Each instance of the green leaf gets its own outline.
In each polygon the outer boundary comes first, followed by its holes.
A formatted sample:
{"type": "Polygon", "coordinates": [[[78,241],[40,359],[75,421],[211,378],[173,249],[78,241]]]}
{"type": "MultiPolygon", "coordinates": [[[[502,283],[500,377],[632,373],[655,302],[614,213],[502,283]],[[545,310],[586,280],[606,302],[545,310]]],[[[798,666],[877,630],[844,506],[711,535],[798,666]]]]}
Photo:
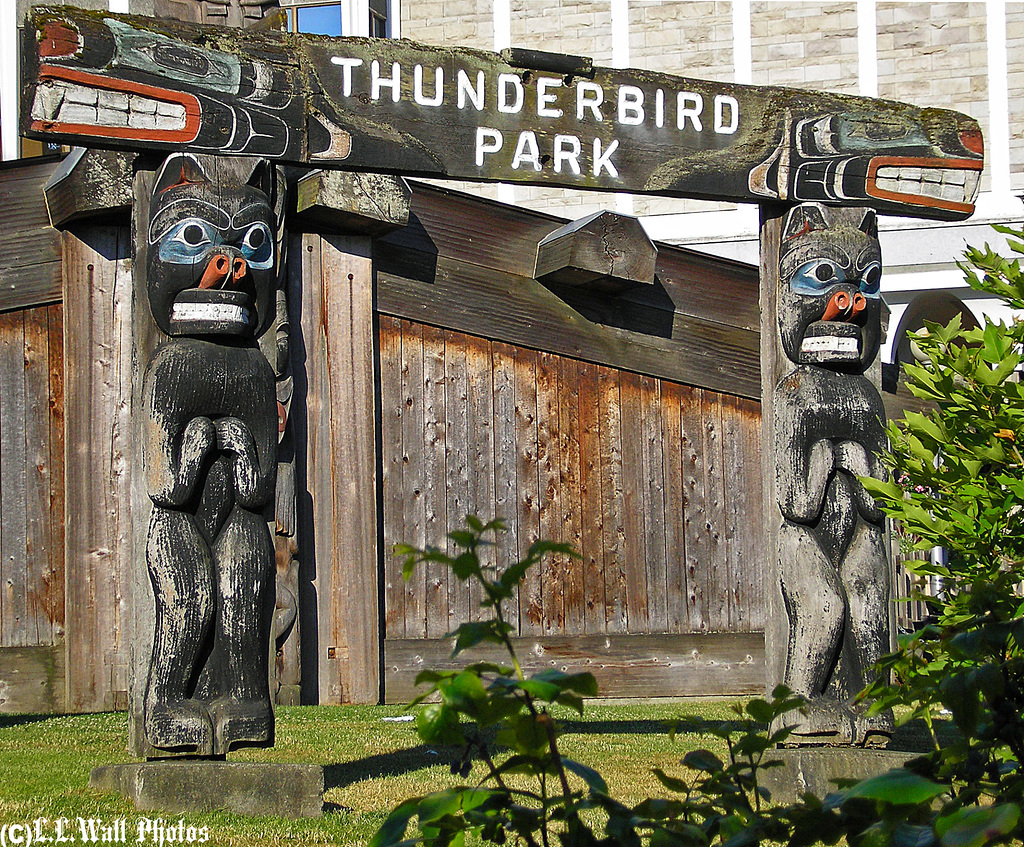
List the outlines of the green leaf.
{"type": "Polygon", "coordinates": [[[461,624],[455,631],[455,643],[452,653],[452,657],[481,643],[489,643],[504,644],[503,635],[509,632],[511,628],[508,624],[503,625],[496,619],[486,620],[461,624]]]}
{"type": "Polygon", "coordinates": [[[762,724],[769,724],[774,718],[776,713],[772,705],[761,699],[753,699],[746,704],[745,709],[748,715],[756,721],[762,724]]]}
{"type": "Polygon", "coordinates": [[[457,713],[444,703],[432,703],[423,707],[416,716],[416,728],[419,736],[425,743],[456,744],[463,744],[465,739],[459,721],[457,713]]]}
{"type": "Polygon", "coordinates": [[[939,818],[936,824],[936,830],[939,834],[941,847],[982,847],[995,839],[1005,837],[1016,827],[1021,815],[1020,807],[1013,803],[992,806],[961,808],[951,815],[939,818]]]}
{"type": "Polygon", "coordinates": [[[689,784],[685,781],[676,777],[672,777],[659,768],[655,768],[651,770],[661,784],[671,791],[684,794],[688,794],[690,790],[689,784]]]}
{"type": "Polygon", "coordinates": [[[368,847],[393,847],[401,843],[407,829],[409,821],[416,814],[421,798],[413,797],[404,801],[393,809],[369,842],[368,847]]]}
{"type": "Polygon", "coordinates": [[[565,769],[570,772],[581,778],[592,792],[608,795],[608,785],[599,772],[592,768],[575,761],[567,759],[563,759],[562,764],[565,769]]]}
{"type": "Polygon", "coordinates": [[[947,791],[947,787],[934,782],[905,769],[895,769],[859,782],[844,791],[846,799],[859,798],[886,802],[895,805],[916,805],[925,802],[947,791]]]}
{"type": "Polygon", "coordinates": [[[724,767],[723,762],[713,753],[705,749],[697,749],[686,754],[682,760],[682,764],[695,770],[710,773],[718,773],[722,771],[724,767]]]}

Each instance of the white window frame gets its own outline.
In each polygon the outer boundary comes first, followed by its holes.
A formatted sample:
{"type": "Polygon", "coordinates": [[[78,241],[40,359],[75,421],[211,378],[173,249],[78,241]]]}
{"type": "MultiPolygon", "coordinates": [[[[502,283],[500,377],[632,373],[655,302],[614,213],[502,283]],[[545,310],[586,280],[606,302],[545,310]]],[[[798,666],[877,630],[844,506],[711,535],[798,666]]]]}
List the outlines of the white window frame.
{"type": "MultiPolygon", "coordinates": [[[[342,28],[343,34],[347,36],[368,37],[370,33],[370,13],[369,0],[340,0],[337,5],[341,7],[342,28]]],[[[388,38],[401,38],[400,11],[400,0],[388,0],[388,38]]],[[[282,0],[282,6],[288,9],[308,5],[331,5],[330,0],[282,0]]]]}

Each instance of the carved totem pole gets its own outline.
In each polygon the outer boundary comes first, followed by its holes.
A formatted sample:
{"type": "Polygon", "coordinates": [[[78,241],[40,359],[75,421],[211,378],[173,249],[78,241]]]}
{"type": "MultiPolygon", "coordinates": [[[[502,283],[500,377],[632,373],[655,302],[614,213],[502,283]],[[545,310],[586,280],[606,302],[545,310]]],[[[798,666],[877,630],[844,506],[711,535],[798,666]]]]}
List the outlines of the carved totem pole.
{"type": "Polygon", "coordinates": [[[879,393],[866,374],[878,355],[881,335],[880,258],[875,212],[862,209],[838,210],[810,202],[791,209],[782,222],[776,319],[784,362],[774,392],[775,494],[780,522],[777,539],[778,573],[788,630],[784,682],[811,702],[788,743],[874,746],[886,742],[893,728],[891,713],[869,718],[850,700],[867,684],[872,666],[890,647],[889,570],[883,515],[856,477],[886,475],[877,455],[885,445],[884,412],[879,393]]]}
{"type": "Polygon", "coordinates": [[[145,483],[153,505],[146,541],[146,560],[155,598],[154,640],[144,704],[144,738],[156,750],[201,755],[221,755],[238,746],[271,746],[274,733],[267,660],[275,600],[275,552],[267,518],[272,519],[277,462],[278,414],[274,372],[256,341],[274,317],[278,265],[279,175],[269,163],[173,154],[157,172],[150,204],[146,241],[146,286],[154,323],[167,336],[148,362],[143,385],[145,483]]]}

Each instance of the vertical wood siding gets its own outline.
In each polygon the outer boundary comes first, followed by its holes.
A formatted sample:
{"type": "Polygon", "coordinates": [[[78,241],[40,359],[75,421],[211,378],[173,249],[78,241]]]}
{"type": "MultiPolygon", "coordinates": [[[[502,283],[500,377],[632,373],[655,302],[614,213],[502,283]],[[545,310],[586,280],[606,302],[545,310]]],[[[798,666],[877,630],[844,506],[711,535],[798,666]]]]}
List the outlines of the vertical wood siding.
{"type": "Polygon", "coordinates": [[[60,304],[0,313],[0,508],[4,517],[0,522],[0,647],[33,647],[59,644],[64,630],[64,461],[63,310],[60,304]]]}
{"type": "MultiPolygon", "coordinates": [[[[521,587],[512,617],[519,636],[755,632],[763,628],[761,521],[760,415],[757,402],[381,315],[380,334],[385,551],[399,541],[444,546],[446,533],[461,526],[466,513],[502,517],[510,527],[493,554],[499,565],[523,556],[531,543],[541,537],[570,542],[583,558],[557,557],[530,575],[521,587]]],[[[479,600],[438,566],[418,570],[412,582],[402,583],[401,562],[386,553],[384,612],[387,639],[439,638],[475,611],[479,600]]]]}

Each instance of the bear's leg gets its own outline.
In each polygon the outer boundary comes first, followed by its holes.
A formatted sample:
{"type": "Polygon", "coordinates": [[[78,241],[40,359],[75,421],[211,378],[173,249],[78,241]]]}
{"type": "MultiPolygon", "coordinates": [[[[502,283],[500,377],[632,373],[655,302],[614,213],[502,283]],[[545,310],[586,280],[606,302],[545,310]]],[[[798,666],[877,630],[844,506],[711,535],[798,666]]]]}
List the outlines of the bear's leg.
{"type": "Polygon", "coordinates": [[[263,517],[236,505],[227,519],[213,547],[219,605],[219,614],[215,623],[214,650],[210,663],[218,680],[220,695],[210,707],[214,722],[215,748],[218,753],[226,753],[235,746],[250,744],[267,745],[273,742],[273,719],[268,680],[269,643],[275,599],[275,562],[273,544],[268,525],[263,517]]]}
{"type": "Polygon", "coordinates": [[[805,715],[784,715],[780,723],[798,725],[788,743],[815,743],[838,744],[849,743],[853,737],[849,712],[834,698],[825,697],[824,693],[838,658],[844,626],[845,603],[836,568],[822,550],[811,528],[784,520],[779,535],[781,586],[789,620],[789,636],[785,682],[788,687],[809,701],[805,715]]]}
{"type": "MultiPolygon", "coordinates": [[[[883,527],[860,519],[841,565],[841,575],[848,601],[850,624],[849,629],[850,649],[844,652],[844,663],[849,658],[854,690],[860,689],[872,679],[871,669],[890,648],[889,637],[889,593],[888,562],[883,527]]],[[[885,745],[894,730],[894,719],[890,710],[869,717],[863,713],[867,708],[858,704],[856,722],[856,743],[864,746],[885,745]]]]}
{"type": "Polygon", "coordinates": [[[149,526],[146,549],[147,563],[155,599],[155,632],[144,709],[144,723],[147,739],[153,747],[172,750],[190,750],[203,755],[212,754],[212,728],[206,708],[191,696],[197,675],[197,667],[212,618],[212,564],[209,550],[189,514],[154,506],[149,526]]]}

